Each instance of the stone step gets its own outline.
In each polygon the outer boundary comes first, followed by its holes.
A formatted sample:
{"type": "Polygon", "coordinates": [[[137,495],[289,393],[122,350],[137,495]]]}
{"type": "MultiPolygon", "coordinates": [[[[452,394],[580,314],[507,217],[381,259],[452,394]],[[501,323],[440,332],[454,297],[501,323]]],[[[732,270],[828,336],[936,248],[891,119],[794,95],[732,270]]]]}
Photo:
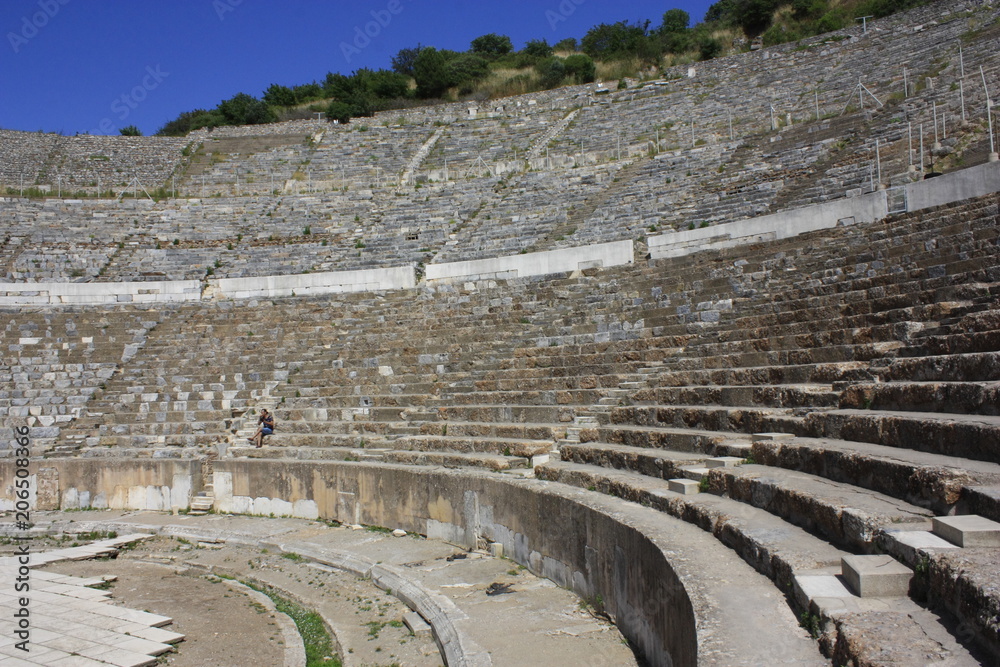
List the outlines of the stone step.
{"type": "Polygon", "coordinates": [[[484,452],[519,457],[533,457],[548,454],[554,447],[554,440],[530,440],[498,437],[446,436],[425,435],[414,437],[402,437],[392,442],[394,447],[416,451],[484,452]]]}
{"type": "Polygon", "coordinates": [[[630,471],[662,479],[672,479],[684,476],[682,468],[694,464],[703,464],[708,455],[658,450],[605,443],[589,442],[585,444],[562,444],[559,448],[562,461],[593,465],[630,471]]]}
{"type": "Polygon", "coordinates": [[[809,428],[800,434],[865,442],[979,460],[994,463],[1000,463],[1000,453],[995,446],[1000,433],[1000,416],[930,413],[881,410],[861,410],[843,409],[810,414],[807,421],[809,428]]]}
{"type": "Polygon", "coordinates": [[[422,466],[467,467],[481,468],[501,472],[531,468],[530,458],[482,452],[434,451],[395,449],[380,447],[353,448],[345,447],[298,447],[290,448],[264,445],[261,449],[250,447],[230,447],[229,455],[236,458],[311,460],[323,460],[397,463],[422,466]]]}
{"type": "Polygon", "coordinates": [[[708,473],[709,491],[760,507],[853,552],[872,553],[881,548],[885,529],[911,523],[913,530],[923,529],[933,516],[933,512],[881,494],[805,473],[756,465],[742,465],[736,468],[714,468],[708,473]]]}
{"type": "MultiPolygon", "coordinates": [[[[803,612],[803,618],[816,618],[816,634],[829,633],[822,640],[831,644],[866,633],[888,618],[893,625],[893,637],[900,633],[909,638],[907,647],[918,647],[921,652],[933,648],[936,656],[946,656],[944,664],[971,665],[979,664],[947,631],[945,623],[907,598],[880,598],[869,604],[846,588],[839,578],[843,559],[851,555],[762,510],[711,494],[685,494],[669,490],[669,481],[579,464],[554,462],[536,468],[536,475],[541,478],[599,491],[644,504],[699,526],[736,551],[745,561],[774,582],[777,589],[786,591],[794,608],[803,612]]],[[[895,642],[886,637],[877,646],[884,647],[895,642]]],[[[854,648],[855,655],[867,651],[860,646],[854,648]]]]}
{"type": "Polygon", "coordinates": [[[939,514],[952,514],[960,503],[971,511],[1000,521],[1000,469],[999,464],[877,444],[822,438],[793,437],[779,440],[764,440],[755,438],[751,450],[751,458],[760,464],[800,471],[858,487],[872,490],[928,508],[939,514]]]}
{"type": "Polygon", "coordinates": [[[838,406],[845,409],[866,409],[917,412],[980,414],[994,416],[1000,415],[1000,382],[943,382],[894,381],[888,382],[850,384],[844,388],[838,406]]]}

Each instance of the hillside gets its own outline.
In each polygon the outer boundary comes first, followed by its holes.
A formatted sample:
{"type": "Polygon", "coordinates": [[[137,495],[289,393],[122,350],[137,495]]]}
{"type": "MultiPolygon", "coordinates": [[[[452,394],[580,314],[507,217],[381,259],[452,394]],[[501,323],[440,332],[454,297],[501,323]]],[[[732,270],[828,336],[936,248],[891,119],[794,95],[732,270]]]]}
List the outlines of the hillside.
{"type": "MultiPolygon", "coordinates": [[[[662,76],[669,68],[798,40],[843,29],[862,19],[880,18],[928,2],[926,0],[721,0],[709,8],[704,21],[691,26],[691,17],[681,9],[667,10],[657,24],[652,20],[595,25],[579,40],[570,37],[550,46],[545,39],[531,39],[518,51],[509,37],[492,33],[473,39],[467,52],[457,52],[423,45],[402,49],[392,58],[391,69],[362,69],[349,74],[328,72],[323,80],[297,85],[271,84],[259,98],[243,92],[211,109],[185,112],[159,130],[158,134],[177,137],[204,127],[256,124],[310,118],[321,112],[343,123],[381,111],[454,101],[483,101],[596,81],[617,83],[626,78],[651,80],[662,76]]],[[[560,20],[555,12],[549,22],[560,20]]]]}

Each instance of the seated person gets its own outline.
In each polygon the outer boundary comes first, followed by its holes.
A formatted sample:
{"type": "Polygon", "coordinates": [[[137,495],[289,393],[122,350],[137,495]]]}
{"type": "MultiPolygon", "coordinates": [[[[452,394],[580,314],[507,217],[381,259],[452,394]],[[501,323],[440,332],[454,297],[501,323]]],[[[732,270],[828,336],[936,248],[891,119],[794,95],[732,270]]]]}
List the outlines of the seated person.
{"type": "Polygon", "coordinates": [[[274,427],[274,422],[273,415],[266,409],[261,409],[261,415],[258,420],[258,431],[248,440],[258,448],[262,447],[264,437],[273,433],[274,427]]]}

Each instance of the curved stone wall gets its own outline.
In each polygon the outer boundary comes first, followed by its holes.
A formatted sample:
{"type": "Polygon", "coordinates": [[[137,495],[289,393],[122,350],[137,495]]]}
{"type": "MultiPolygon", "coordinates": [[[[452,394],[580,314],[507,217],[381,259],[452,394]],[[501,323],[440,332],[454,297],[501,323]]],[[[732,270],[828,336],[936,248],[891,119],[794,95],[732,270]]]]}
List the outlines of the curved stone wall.
{"type": "Polygon", "coordinates": [[[657,527],[644,524],[644,507],[633,516],[616,511],[614,502],[556,484],[503,479],[490,474],[344,462],[290,462],[270,460],[221,460],[214,463],[216,510],[222,512],[281,515],[293,513],[353,523],[401,528],[471,548],[497,542],[503,545],[504,554],[534,572],[570,589],[610,615],[638,652],[654,665],[696,665],[699,657],[697,613],[683,580],[665,552],[671,546],[657,538],[657,527]]]}

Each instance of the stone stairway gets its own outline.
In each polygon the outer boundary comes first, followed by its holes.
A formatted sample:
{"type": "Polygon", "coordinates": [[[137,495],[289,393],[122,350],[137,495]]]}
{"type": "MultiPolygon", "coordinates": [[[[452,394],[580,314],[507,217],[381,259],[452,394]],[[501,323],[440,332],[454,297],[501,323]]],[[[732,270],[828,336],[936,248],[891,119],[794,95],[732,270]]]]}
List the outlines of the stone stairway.
{"type": "Polygon", "coordinates": [[[544,156],[550,143],[563,132],[573,121],[579,113],[579,109],[574,109],[537,139],[525,155],[525,159],[530,161],[544,156]]]}
{"type": "Polygon", "coordinates": [[[407,164],[400,179],[400,184],[405,185],[410,184],[413,179],[414,174],[420,169],[422,164],[436,144],[444,134],[447,128],[442,126],[437,129],[421,146],[407,164]]]}

